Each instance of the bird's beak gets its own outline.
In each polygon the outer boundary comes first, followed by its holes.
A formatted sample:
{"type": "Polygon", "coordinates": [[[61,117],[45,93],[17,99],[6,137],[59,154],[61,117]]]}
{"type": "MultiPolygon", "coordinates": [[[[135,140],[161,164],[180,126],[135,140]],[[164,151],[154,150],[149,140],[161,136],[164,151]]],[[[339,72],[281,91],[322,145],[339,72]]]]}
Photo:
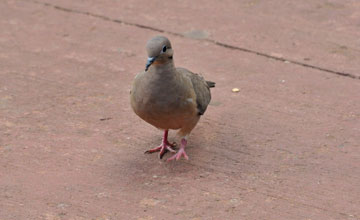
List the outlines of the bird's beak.
{"type": "Polygon", "coordinates": [[[151,64],[155,61],[157,57],[148,57],[145,69],[145,71],[147,71],[151,64]]]}

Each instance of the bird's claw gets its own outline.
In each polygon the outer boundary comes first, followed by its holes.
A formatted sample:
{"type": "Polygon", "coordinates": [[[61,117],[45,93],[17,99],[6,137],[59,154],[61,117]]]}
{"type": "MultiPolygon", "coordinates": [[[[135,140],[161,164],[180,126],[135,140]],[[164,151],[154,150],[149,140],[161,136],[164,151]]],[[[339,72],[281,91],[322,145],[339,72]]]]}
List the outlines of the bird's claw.
{"type": "Polygon", "coordinates": [[[174,160],[174,159],[178,160],[182,157],[180,156],[185,156],[183,157],[187,160],[189,160],[189,158],[186,153],[184,149],[185,148],[180,148],[178,152],[176,154],[166,160],[169,161],[174,160]]]}
{"type": "Polygon", "coordinates": [[[159,156],[160,159],[162,159],[165,154],[169,151],[173,153],[177,152],[172,148],[175,148],[176,147],[176,143],[175,142],[171,143],[167,142],[165,143],[163,143],[158,147],[148,150],[143,153],[148,154],[150,154],[155,152],[160,151],[159,156]]]}

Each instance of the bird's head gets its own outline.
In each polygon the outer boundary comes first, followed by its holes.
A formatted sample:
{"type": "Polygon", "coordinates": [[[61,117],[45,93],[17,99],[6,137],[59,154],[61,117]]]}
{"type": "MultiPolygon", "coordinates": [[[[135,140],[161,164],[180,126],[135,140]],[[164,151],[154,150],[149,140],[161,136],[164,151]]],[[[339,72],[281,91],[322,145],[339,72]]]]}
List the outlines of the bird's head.
{"type": "Polygon", "coordinates": [[[165,37],[163,36],[156,36],[148,41],[146,47],[148,58],[145,69],[146,72],[150,66],[153,65],[160,65],[165,64],[169,62],[174,62],[172,61],[173,57],[173,52],[170,41],[165,37]]]}

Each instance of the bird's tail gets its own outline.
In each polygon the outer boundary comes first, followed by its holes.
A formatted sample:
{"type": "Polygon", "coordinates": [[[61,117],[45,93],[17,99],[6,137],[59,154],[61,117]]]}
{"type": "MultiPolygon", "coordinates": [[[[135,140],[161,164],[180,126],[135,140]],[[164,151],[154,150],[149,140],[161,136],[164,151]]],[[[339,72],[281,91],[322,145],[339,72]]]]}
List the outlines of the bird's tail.
{"type": "Polygon", "coordinates": [[[216,83],[211,81],[210,81],[206,81],[206,82],[209,87],[210,88],[216,87],[215,86],[216,83]]]}

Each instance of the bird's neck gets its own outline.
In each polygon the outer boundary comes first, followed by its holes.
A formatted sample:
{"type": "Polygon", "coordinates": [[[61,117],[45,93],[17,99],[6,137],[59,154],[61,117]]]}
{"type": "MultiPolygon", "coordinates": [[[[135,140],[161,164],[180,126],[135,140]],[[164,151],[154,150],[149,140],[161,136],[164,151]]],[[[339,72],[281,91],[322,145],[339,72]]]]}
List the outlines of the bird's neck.
{"type": "Polygon", "coordinates": [[[175,70],[175,66],[173,61],[172,60],[167,62],[162,63],[158,63],[154,62],[152,66],[153,66],[154,70],[155,75],[156,74],[163,75],[170,75],[167,73],[170,73],[174,71],[175,70]]]}

